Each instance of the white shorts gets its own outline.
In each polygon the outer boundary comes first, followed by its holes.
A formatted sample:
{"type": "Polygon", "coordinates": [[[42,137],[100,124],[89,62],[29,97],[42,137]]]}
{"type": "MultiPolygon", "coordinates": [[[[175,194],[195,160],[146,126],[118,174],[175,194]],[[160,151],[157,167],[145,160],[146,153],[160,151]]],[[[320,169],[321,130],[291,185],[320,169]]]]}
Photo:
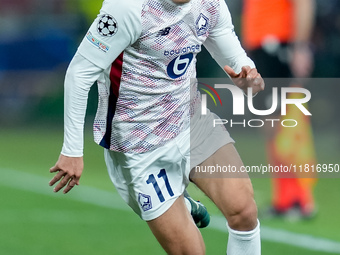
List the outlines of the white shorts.
{"type": "Polygon", "coordinates": [[[195,166],[201,163],[221,147],[226,144],[234,142],[224,127],[213,127],[212,123],[214,119],[219,118],[214,114],[209,112],[204,116],[197,115],[194,123],[191,124],[191,128],[182,132],[175,138],[163,146],[149,152],[137,154],[133,153],[122,153],[105,149],[104,153],[109,175],[119,194],[132,209],[145,221],[149,221],[158,217],[168,210],[178,197],[182,195],[189,182],[189,178],[190,170],[195,166]]]}

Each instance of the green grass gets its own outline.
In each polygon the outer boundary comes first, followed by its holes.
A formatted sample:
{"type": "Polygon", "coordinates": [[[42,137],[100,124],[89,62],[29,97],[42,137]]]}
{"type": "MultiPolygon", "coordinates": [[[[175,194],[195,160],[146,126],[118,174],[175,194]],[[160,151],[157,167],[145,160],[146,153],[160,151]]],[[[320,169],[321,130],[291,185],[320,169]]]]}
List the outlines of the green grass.
{"type": "Polygon", "coordinates": [[[9,194],[13,199],[1,198],[2,208],[0,214],[2,220],[1,223],[2,228],[0,235],[1,240],[0,245],[1,254],[48,254],[52,255],[67,254],[139,254],[140,249],[150,249],[154,250],[155,254],[160,254],[162,250],[157,243],[145,223],[131,213],[124,211],[114,210],[72,201],[65,199],[52,198],[48,196],[19,191],[14,189],[1,187],[0,190],[1,194],[9,194]]]}
{"type": "MultiPolygon", "coordinates": [[[[28,191],[23,188],[16,188],[9,185],[0,185],[0,241],[0,248],[1,254],[9,255],[26,254],[38,255],[43,254],[83,254],[165,254],[162,250],[148,228],[146,224],[130,211],[118,210],[106,207],[102,207],[70,199],[65,195],[53,195],[52,188],[48,194],[41,194],[28,191]]],[[[36,129],[31,128],[18,130],[0,130],[0,169],[6,169],[26,172],[49,179],[53,176],[47,171],[56,161],[61,148],[63,135],[61,129],[36,129]]],[[[338,213],[340,209],[339,199],[340,189],[340,179],[320,179],[316,187],[315,196],[319,211],[318,216],[313,220],[293,223],[282,220],[261,220],[262,226],[267,226],[334,240],[340,241],[338,231],[340,224],[338,213]]],[[[102,149],[92,141],[92,135],[87,131],[85,143],[85,167],[80,186],[75,188],[81,191],[82,185],[93,187],[111,192],[115,192],[106,172],[102,149]]],[[[242,133],[234,134],[239,152],[247,164],[256,164],[264,161],[263,150],[260,137],[242,133]]],[[[208,228],[201,231],[206,242],[207,254],[225,254],[227,239],[227,234],[213,229],[208,228]]],[[[287,245],[263,241],[263,254],[309,254],[330,254],[312,251],[287,245]]],[[[253,182],[256,199],[260,209],[265,208],[270,202],[270,180],[266,178],[255,178],[253,182]]],[[[318,156],[320,160],[336,161],[338,152],[337,148],[328,148],[329,142],[332,134],[322,134],[316,141],[318,148],[326,148],[318,151],[318,156]]],[[[195,187],[191,186],[190,193],[205,203],[212,214],[219,214],[215,206],[195,187]]],[[[38,185],[47,185],[47,183],[42,183],[38,185]]]]}

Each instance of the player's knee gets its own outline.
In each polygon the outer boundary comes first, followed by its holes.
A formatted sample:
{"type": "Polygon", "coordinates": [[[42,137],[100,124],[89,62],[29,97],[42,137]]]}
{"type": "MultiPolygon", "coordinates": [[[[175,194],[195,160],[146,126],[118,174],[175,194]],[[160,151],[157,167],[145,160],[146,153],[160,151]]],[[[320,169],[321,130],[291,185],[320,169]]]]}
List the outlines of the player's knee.
{"type": "Polygon", "coordinates": [[[251,230],[255,228],[257,224],[257,207],[255,201],[252,199],[247,202],[240,202],[234,205],[231,212],[228,216],[227,218],[229,227],[235,230],[244,231],[246,231],[251,230]]]}

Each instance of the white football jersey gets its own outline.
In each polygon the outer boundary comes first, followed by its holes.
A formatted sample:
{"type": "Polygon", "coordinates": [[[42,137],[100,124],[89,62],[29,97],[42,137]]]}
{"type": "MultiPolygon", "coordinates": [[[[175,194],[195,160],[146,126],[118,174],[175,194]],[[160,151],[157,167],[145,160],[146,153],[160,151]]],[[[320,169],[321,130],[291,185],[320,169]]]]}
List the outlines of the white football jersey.
{"type": "MultiPolygon", "coordinates": [[[[192,0],[188,3],[180,5],[175,4],[170,0],[105,0],[100,13],[90,28],[78,49],[78,53],[86,59],[104,70],[98,78],[99,102],[98,109],[94,123],[94,133],[95,141],[104,147],[114,151],[139,153],[149,151],[158,147],[177,136],[181,131],[189,127],[191,116],[198,100],[189,100],[192,96],[190,80],[196,78],[196,56],[204,45],[222,68],[226,63],[238,73],[245,64],[254,67],[253,62],[247,57],[234,32],[229,11],[223,0],[192,0]]],[[[196,99],[200,96],[197,91],[196,99]]]]}

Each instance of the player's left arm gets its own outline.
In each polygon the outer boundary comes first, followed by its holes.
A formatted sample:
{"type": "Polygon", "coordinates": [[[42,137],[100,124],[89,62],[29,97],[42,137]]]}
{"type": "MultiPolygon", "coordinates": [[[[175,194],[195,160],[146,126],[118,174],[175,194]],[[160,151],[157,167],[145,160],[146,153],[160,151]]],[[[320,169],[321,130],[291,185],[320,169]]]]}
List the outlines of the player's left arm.
{"type": "Polygon", "coordinates": [[[220,10],[217,24],[212,28],[207,39],[204,44],[204,45],[211,55],[231,78],[235,84],[246,92],[248,87],[252,87],[254,94],[264,89],[264,82],[257,70],[254,63],[247,55],[234,31],[234,26],[233,26],[230,13],[225,1],[221,0],[220,3],[220,10]]]}

